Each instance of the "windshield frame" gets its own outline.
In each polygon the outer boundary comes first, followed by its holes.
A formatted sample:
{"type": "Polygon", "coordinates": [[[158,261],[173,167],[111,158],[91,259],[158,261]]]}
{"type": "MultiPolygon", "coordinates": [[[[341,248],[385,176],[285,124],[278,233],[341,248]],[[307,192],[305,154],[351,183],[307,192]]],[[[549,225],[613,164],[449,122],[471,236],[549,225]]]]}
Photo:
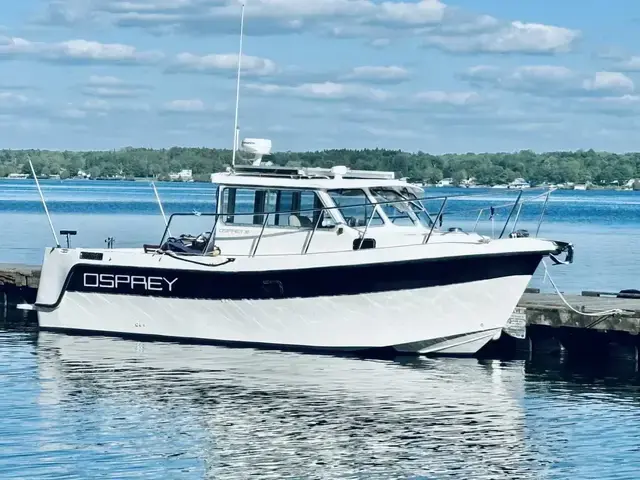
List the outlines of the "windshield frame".
{"type": "Polygon", "coordinates": [[[378,205],[390,225],[398,227],[417,227],[430,228],[433,224],[433,220],[426,209],[418,198],[416,194],[406,187],[401,188],[384,186],[382,187],[370,187],[368,190],[372,198],[378,205]],[[409,219],[413,225],[398,225],[393,221],[398,218],[409,219]],[[395,210],[400,216],[395,215],[390,216],[388,212],[389,208],[395,210]]]}

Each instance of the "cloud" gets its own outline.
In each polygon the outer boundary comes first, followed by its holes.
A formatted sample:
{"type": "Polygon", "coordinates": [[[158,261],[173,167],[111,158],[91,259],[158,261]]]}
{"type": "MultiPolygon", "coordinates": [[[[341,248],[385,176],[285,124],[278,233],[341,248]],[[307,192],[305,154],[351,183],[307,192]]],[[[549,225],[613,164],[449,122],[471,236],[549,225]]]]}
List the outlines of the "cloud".
{"type": "Polygon", "coordinates": [[[35,42],[16,37],[0,37],[0,58],[11,59],[29,59],[55,63],[88,64],[100,64],[131,65],[153,63],[161,59],[163,55],[159,52],[148,51],[144,52],[138,51],[135,47],[122,44],[105,44],[93,41],[78,39],[55,43],[35,42]]]}
{"type": "Polygon", "coordinates": [[[640,72],[640,56],[631,56],[614,64],[613,68],[620,71],[625,72],[640,72]]]}
{"type": "Polygon", "coordinates": [[[494,30],[469,35],[462,32],[458,35],[428,35],[425,41],[426,45],[454,53],[481,53],[504,54],[556,54],[570,51],[581,34],[577,31],[561,27],[515,21],[509,24],[498,27],[496,22],[494,30]]]}
{"type": "Polygon", "coordinates": [[[573,110],[581,113],[602,114],[618,117],[623,116],[637,116],[640,112],[640,95],[627,94],[619,96],[608,96],[597,98],[581,98],[577,103],[570,105],[573,110]]]}
{"type": "Polygon", "coordinates": [[[361,129],[372,136],[379,138],[379,137],[396,138],[410,138],[423,137],[426,133],[413,130],[407,129],[396,129],[392,128],[380,127],[369,125],[362,125],[361,129]]]}
{"type": "Polygon", "coordinates": [[[28,97],[22,94],[14,92],[8,91],[0,91],[0,109],[4,110],[9,109],[18,109],[30,105],[31,101],[28,97]]]}
{"type": "Polygon", "coordinates": [[[166,103],[162,106],[161,111],[168,113],[201,113],[206,110],[205,105],[203,101],[199,99],[187,99],[185,100],[174,100],[166,103]]]}
{"type": "Polygon", "coordinates": [[[86,84],[81,90],[84,95],[102,98],[130,98],[139,97],[151,88],[146,85],[130,83],[124,81],[117,77],[109,76],[91,76],[86,84]]]}
{"type": "MultiPolygon", "coordinates": [[[[441,21],[447,7],[438,0],[406,1],[402,2],[363,0],[317,0],[311,1],[289,0],[252,0],[246,5],[247,31],[248,35],[307,31],[314,29],[328,30],[337,25],[362,25],[409,28],[436,24],[441,21]]],[[[40,23],[69,25],[88,20],[97,20],[107,21],[121,26],[171,30],[194,34],[203,33],[237,33],[240,10],[238,0],[188,0],[174,1],[160,0],[138,1],[108,0],[81,1],[77,0],[50,0],[44,13],[39,19],[40,23]]]]}
{"type": "Polygon", "coordinates": [[[375,38],[368,44],[373,47],[381,49],[386,47],[390,45],[392,41],[388,38],[375,38]]]}
{"type": "Polygon", "coordinates": [[[331,101],[340,100],[364,100],[382,102],[391,98],[391,94],[386,91],[361,85],[332,82],[327,81],[322,83],[306,83],[294,86],[286,86],[274,84],[247,84],[246,89],[262,95],[282,95],[306,99],[331,101]]]}
{"type": "Polygon", "coordinates": [[[396,66],[360,66],[352,69],[352,71],[347,74],[342,76],[339,80],[346,81],[358,81],[373,84],[399,84],[409,79],[410,75],[408,70],[402,67],[396,66]]]}
{"type": "Polygon", "coordinates": [[[226,105],[219,103],[211,105],[207,105],[204,101],[198,98],[192,98],[190,99],[177,99],[165,103],[160,107],[159,112],[164,115],[178,114],[187,115],[195,115],[206,114],[214,112],[221,112],[227,109],[226,105]]]}
{"type": "Polygon", "coordinates": [[[628,94],[633,92],[635,88],[634,81],[622,73],[602,71],[587,75],[562,66],[544,65],[522,66],[512,70],[504,70],[491,66],[479,65],[469,69],[459,77],[476,86],[482,86],[519,92],[545,97],[570,96],[611,96],[628,94]]]}
{"type": "Polygon", "coordinates": [[[421,103],[425,104],[453,106],[458,107],[470,106],[479,104],[481,101],[481,96],[476,92],[471,91],[463,92],[428,91],[415,94],[414,98],[421,103]]]}
{"type": "MultiPolygon", "coordinates": [[[[342,38],[368,37],[372,39],[371,45],[378,48],[386,46],[391,38],[403,35],[413,37],[420,34],[427,45],[447,51],[471,53],[478,52],[502,54],[511,53],[551,54],[569,51],[579,36],[579,31],[555,26],[517,21],[509,22],[500,20],[489,15],[480,15],[447,5],[439,0],[315,0],[311,1],[293,0],[252,0],[246,3],[246,35],[298,34],[314,32],[321,35],[342,38]]],[[[240,7],[237,0],[145,0],[49,0],[48,7],[42,19],[45,23],[66,25],[90,21],[106,22],[123,27],[140,28],[159,33],[180,33],[192,35],[215,34],[238,34],[240,7]]]]}
{"type": "MultiPolygon", "coordinates": [[[[238,66],[238,55],[233,53],[225,54],[212,54],[200,56],[190,53],[180,53],[176,58],[173,64],[168,67],[166,71],[169,73],[193,73],[220,74],[228,76],[235,76],[238,66]]],[[[243,76],[268,76],[273,75],[278,72],[278,67],[272,60],[243,54],[241,63],[243,76]]]]}

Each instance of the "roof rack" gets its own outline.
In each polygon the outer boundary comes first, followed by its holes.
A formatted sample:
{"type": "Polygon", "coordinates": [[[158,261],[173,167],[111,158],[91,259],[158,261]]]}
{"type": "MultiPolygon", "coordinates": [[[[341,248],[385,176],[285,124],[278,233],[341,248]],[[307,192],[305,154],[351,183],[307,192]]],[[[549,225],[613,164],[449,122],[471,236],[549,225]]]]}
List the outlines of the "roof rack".
{"type": "Polygon", "coordinates": [[[311,167],[292,167],[268,165],[236,165],[234,171],[236,175],[277,177],[300,178],[340,178],[363,179],[386,179],[391,180],[395,179],[395,173],[387,171],[351,170],[343,166],[336,166],[331,168],[311,167]]]}

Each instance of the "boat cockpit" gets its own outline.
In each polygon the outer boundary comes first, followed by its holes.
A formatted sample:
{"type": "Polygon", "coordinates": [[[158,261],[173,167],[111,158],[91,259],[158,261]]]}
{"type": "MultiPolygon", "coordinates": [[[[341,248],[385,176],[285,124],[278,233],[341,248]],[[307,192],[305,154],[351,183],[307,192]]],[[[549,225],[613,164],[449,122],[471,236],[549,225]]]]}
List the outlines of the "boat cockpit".
{"type": "Polygon", "coordinates": [[[184,235],[177,238],[164,236],[161,249],[184,254],[215,255],[222,251],[227,255],[265,255],[315,253],[398,245],[399,236],[411,236],[400,243],[417,244],[434,229],[434,221],[420,200],[422,192],[418,187],[394,178],[393,172],[353,171],[343,167],[305,169],[265,166],[238,167],[232,172],[212,174],[212,182],[218,185],[215,214],[208,216],[212,224],[206,233],[198,235],[184,235]]]}

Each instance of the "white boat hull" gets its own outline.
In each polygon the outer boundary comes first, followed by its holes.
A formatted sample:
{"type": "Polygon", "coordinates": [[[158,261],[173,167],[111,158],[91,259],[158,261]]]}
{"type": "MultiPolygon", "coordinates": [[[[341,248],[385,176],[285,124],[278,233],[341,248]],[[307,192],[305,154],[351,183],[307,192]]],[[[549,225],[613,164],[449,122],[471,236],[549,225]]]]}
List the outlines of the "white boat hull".
{"type": "Polygon", "coordinates": [[[44,329],[180,339],[184,340],[328,350],[363,350],[379,348],[392,348],[403,353],[472,355],[501,332],[531,277],[522,275],[452,285],[409,290],[305,299],[216,300],[162,298],[77,292],[68,292],[56,310],[39,313],[39,325],[44,329]]]}
{"type": "Polygon", "coordinates": [[[131,250],[52,249],[46,252],[35,308],[41,329],[278,348],[342,351],[389,349],[404,353],[423,354],[472,355],[501,333],[542,258],[557,247],[553,242],[530,239],[509,239],[498,242],[474,244],[457,243],[294,256],[230,257],[192,257],[180,258],[131,250]]]}

